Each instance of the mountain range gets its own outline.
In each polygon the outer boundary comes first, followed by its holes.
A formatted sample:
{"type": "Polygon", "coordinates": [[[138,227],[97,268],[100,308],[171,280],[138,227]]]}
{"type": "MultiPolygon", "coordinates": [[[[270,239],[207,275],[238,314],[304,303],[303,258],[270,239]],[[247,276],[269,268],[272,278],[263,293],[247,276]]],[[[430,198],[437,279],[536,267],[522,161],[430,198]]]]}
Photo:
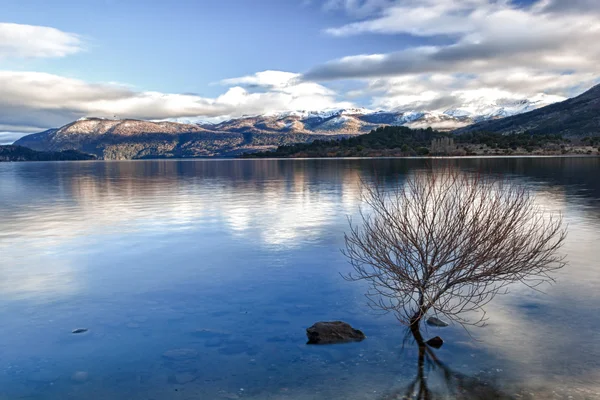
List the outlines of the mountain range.
{"type": "Polygon", "coordinates": [[[40,151],[59,151],[72,149],[92,154],[101,159],[125,159],[228,156],[234,156],[246,152],[270,150],[282,145],[346,137],[367,133],[381,126],[406,126],[412,128],[433,128],[437,130],[463,132],[475,130],[506,131],[521,131],[535,129],[546,132],[547,126],[559,121],[564,125],[576,120],[582,125],[565,130],[570,135],[577,135],[580,129],[591,129],[599,123],[597,108],[600,103],[600,85],[576,98],[542,107],[548,103],[561,99],[555,96],[543,96],[527,100],[504,100],[493,103],[475,102],[441,112],[409,111],[373,111],[361,108],[318,111],[296,111],[243,117],[217,123],[186,123],[167,121],[117,120],[97,118],[84,118],[61,127],[26,136],[18,140],[14,144],[40,151]]]}
{"type": "Polygon", "coordinates": [[[456,130],[457,134],[467,132],[484,131],[511,134],[528,132],[532,134],[555,134],[567,137],[572,136],[600,136],[600,85],[597,85],[579,96],[528,112],[507,117],[502,119],[481,121],[475,124],[456,130]]]}

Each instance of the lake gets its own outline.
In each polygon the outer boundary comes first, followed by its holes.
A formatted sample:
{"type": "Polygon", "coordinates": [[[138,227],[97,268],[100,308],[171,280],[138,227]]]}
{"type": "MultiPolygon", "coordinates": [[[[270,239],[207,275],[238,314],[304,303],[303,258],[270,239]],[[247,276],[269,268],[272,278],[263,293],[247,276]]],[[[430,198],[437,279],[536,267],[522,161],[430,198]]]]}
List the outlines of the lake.
{"type": "MultiPolygon", "coordinates": [[[[351,268],[340,252],[349,217],[357,214],[359,181],[383,178],[391,184],[427,166],[427,161],[415,159],[326,160],[224,160],[105,162],[0,163],[0,399],[401,399],[419,375],[417,347],[403,341],[405,331],[392,315],[381,315],[367,307],[364,285],[342,279],[351,268]],[[364,342],[330,346],[307,346],[305,329],[319,320],[345,320],[368,335],[364,342]],[[89,331],[73,335],[78,327],[89,331]]],[[[448,161],[464,169],[500,174],[529,186],[542,206],[563,213],[569,234],[562,251],[570,264],[555,275],[556,283],[540,292],[517,286],[487,306],[488,326],[467,331],[459,326],[426,329],[425,337],[442,336],[446,344],[435,353],[444,366],[429,366],[417,384],[450,398],[600,399],[600,158],[474,158],[448,161]]]]}

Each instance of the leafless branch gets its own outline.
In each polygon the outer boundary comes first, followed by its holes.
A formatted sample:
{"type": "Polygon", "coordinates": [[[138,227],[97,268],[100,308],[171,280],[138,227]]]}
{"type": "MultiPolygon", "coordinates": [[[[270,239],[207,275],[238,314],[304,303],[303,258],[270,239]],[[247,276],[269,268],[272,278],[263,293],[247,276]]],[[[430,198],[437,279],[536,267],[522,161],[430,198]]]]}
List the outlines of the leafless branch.
{"type": "Polygon", "coordinates": [[[462,325],[483,325],[486,320],[484,307],[497,294],[506,292],[508,285],[520,282],[532,288],[553,280],[551,273],[565,265],[564,257],[557,253],[566,236],[561,215],[545,211],[536,203],[535,198],[526,186],[493,176],[463,172],[457,169],[446,168],[421,171],[409,176],[403,184],[392,188],[379,184],[362,184],[361,224],[350,223],[350,230],[345,236],[346,247],[343,251],[355,271],[344,278],[352,281],[363,280],[369,283],[367,297],[372,308],[394,313],[401,322],[418,330],[419,322],[429,312],[434,312],[462,325]]]}

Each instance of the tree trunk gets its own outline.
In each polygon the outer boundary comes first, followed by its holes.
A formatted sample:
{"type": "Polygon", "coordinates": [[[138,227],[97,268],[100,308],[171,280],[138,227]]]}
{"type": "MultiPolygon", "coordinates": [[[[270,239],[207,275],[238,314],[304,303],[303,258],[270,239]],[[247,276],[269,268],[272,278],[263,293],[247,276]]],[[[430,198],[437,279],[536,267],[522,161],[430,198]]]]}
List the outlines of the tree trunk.
{"type": "Polygon", "coordinates": [[[420,332],[420,324],[422,316],[419,312],[416,315],[411,318],[410,325],[411,332],[416,341],[419,346],[425,346],[425,342],[420,332]]]}

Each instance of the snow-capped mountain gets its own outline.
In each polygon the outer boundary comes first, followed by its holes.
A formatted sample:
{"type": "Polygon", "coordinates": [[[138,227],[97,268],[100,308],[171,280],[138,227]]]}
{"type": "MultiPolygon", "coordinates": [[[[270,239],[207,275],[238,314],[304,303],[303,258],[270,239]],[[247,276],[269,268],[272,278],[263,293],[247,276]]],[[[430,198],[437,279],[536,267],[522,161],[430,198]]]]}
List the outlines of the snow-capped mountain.
{"type": "Polygon", "coordinates": [[[559,102],[554,102],[550,105],[543,107],[538,107],[540,103],[547,99],[539,98],[531,100],[532,105],[524,105],[517,109],[530,111],[526,113],[520,113],[500,119],[488,119],[458,130],[457,133],[482,131],[496,132],[506,134],[529,132],[533,134],[554,134],[569,137],[582,137],[597,134],[600,123],[600,84],[578,96],[559,102]]]}
{"type": "Polygon", "coordinates": [[[487,102],[482,99],[474,99],[456,108],[446,110],[444,114],[455,117],[467,117],[476,122],[506,117],[524,113],[558,102],[566,100],[564,97],[552,95],[540,94],[530,99],[501,99],[491,102],[487,102]]]}
{"type": "Polygon", "coordinates": [[[305,110],[269,113],[264,115],[246,116],[225,121],[203,120],[188,118],[166,121],[145,121],[129,119],[84,118],[61,127],[26,136],[15,143],[41,151],[53,151],[73,149],[95,154],[98,158],[111,159],[122,159],[164,157],[189,157],[232,156],[246,151],[269,150],[281,145],[324,139],[340,138],[367,133],[381,126],[392,125],[401,125],[413,128],[429,128],[450,131],[482,121],[489,121],[539,108],[555,99],[546,97],[527,100],[500,100],[491,104],[474,101],[444,112],[412,110],[400,111],[374,111],[362,108],[337,109],[312,111],[305,110]]]}
{"type": "Polygon", "coordinates": [[[403,125],[411,127],[431,127],[435,129],[450,130],[465,126],[476,121],[470,117],[453,116],[440,113],[408,112],[390,112],[386,111],[368,112],[361,110],[349,110],[312,111],[305,111],[278,113],[232,119],[216,124],[198,124],[204,129],[217,132],[279,133],[288,132],[310,134],[357,134],[366,133],[382,125],[403,125]]]}
{"type": "Polygon", "coordinates": [[[206,123],[196,122],[204,129],[216,132],[279,133],[324,134],[358,134],[367,133],[381,125],[400,125],[415,128],[431,128],[444,131],[448,131],[464,127],[477,122],[506,117],[534,110],[564,99],[557,96],[541,95],[531,99],[501,99],[494,102],[485,102],[481,99],[474,99],[458,107],[443,111],[417,111],[413,110],[397,111],[370,110],[365,108],[334,109],[322,110],[303,110],[280,112],[274,112],[261,115],[240,117],[217,123],[206,123]]]}
{"type": "Polygon", "coordinates": [[[356,108],[342,109],[336,108],[338,109],[327,109],[318,111],[312,110],[300,110],[281,112],[275,112],[264,114],[264,116],[269,117],[284,118],[288,117],[309,118],[328,118],[339,115],[363,115],[368,114],[374,111],[364,108],[356,108]]]}

